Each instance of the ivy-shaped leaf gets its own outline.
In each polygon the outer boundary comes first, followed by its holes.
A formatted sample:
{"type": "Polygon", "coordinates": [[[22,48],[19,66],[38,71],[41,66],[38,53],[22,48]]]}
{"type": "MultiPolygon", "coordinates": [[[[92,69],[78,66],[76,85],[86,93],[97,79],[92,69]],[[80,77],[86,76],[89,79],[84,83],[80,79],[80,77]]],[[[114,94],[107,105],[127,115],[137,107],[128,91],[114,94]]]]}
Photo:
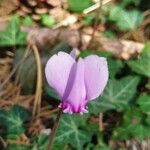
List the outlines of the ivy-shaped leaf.
{"type": "Polygon", "coordinates": [[[101,96],[95,100],[91,101],[89,105],[89,111],[92,113],[96,114],[100,112],[103,112],[107,110],[115,109],[119,110],[123,110],[127,108],[129,104],[129,102],[133,97],[136,93],[136,89],[139,82],[139,77],[135,76],[128,76],[119,80],[111,79],[110,79],[106,88],[101,96]]]}
{"type": "Polygon", "coordinates": [[[118,27],[123,30],[125,31],[132,30],[136,28],[142,23],[143,19],[143,15],[137,10],[133,10],[129,11],[121,11],[120,18],[120,19],[117,23],[118,27]]]}
{"type": "Polygon", "coordinates": [[[117,73],[122,69],[124,65],[121,60],[118,60],[108,59],[108,63],[109,73],[110,78],[114,78],[117,73]]]}
{"type": "Polygon", "coordinates": [[[69,10],[73,11],[74,12],[81,12],[85,9],[89,7],[93,4],[92,1],[93,0],[82,0],[82,3],[81,0],[68,0],[69,10]]]}
{"type": "Polygon", "coordinates": [[[141,110],[145,113],[150,115],[150,95],[142,95],[138,98],[137,103],[138,103],[141,110]]]}
{"type": "Polygon", "coordinates": [[[43,134],[39,134],[38,136],[33,139],[33,143],[34,147],[33,145],[33,150],[42,150],[47,149],[49,139],[49,135],[43,134]]]}
{"type": "Polygon", "coordinates": [[[46,14],[43,14],[41,17],[41,21],[42,25],[43,25],[47,27],[53,27],[56,21],[55,21],[54,17],[46,14]]]}
{"type": "Polygon", "coordinates": [[[89,143],[85,149],[86,150],[94,150],[92,149],[97,150],[113,150],[111,148],[106,145],[102,143],[101,142],[100,146],[96,146],[95,144],[89,143]]]}
{"type": "Polygon", "coordinates": [[[31,150],[31,147],[29,146],[24,146],[26,145],[23,146],[15,144],[12,144],[8,145],[8,146],[6,150],[31,150]]]}
{"type": "Polygon", "coordinates": [[[133,125],[135,124],[129,124],[128,126],[124,126],[117,128],[116,129],[113,134],[113,138],[119,140],[128,140],[132,138],[138,139],[142,140],[148,137],[149,137],[150,132],[150,128],[147,126],[145,126],[141,124],[133,125]]]}
{"type": "Polygon", "coordinates": [[[123,11],[122,10],[122,7],[115,5],[117,6],[113,6],[110,8],[109,17],[108,19],[111,21],[115,21],[114,22],[118,20],[119,20],[120,17],[119,12],[123,11]]]}
{"type": "Polygon", "coordinates": [[[20,106],[16,105],[15,106],[14,105],[10,111],[8,111],[0,110],[0,123],[4,128],[6,131],[7,138],[10,137],[14,137],[14,138],[18,135],[19,135],[24,132],[25,128],[24,130],[23,124],[26,119],[27,121],[28,115],[29,115],[27,110],[24,108],[20,106]]]}
{"type": "Polygon", "coordinates": [[[138,6],[141,1],[142,0],[122,0],[121,3],[122,6],[125,7],[128,5],[134,4],[134,5],[138,6]]]}
{"type": "Polygon", "coordinates": [[[149,126],[150,124],[150,116],[149,114],[146,118],[146,122],[149,126]]]}
{"type": "Polygon", "coordinates": [[[25,26],[32,26],[33,24],[33,20],[31,16],[25,16],[22,21],[22,24],[25,26]]]}
{"type": "Polygon", "coordinates": [[[114,139],[125,140],[132,138],[136,138],[137,139],[143,140],[143,139],[148,137],[150,133],[150,127],[143,123],[145,118],[144,114],[138,109],[134,108],[132,108],[128,110],[124,113],[123,120],[123,121],[120,127],[116,128],[113,133],[113,137],[114,139]]]}
{"type": "Polygon", "coordinates": [[[132,108],[128,109],[128,110],[124,112],[123,120],[123,124],[128,126],[128,125],[132,123],[133,124],[138,124],[143,121],[144,114],[142,113],[140,109],[135,108],[131,109],[132,108]]]}
{"type": "Polygon", "coordinates": [[[148,43],[147,43],[140,57],[136,60],[129,60],[127,63],[132,70],[137,73],[143,75],[147,77],[150,77],[150,42],[148,43]]]}
{"type": "Polygon", "coordinates": [[[27,33],[23,32],[20,31],[19,20],[19,18],[15,16],[14,16],[6,28],[5,31],[1,32],[0,33],[0,46],[11,46],[18,45],[22,45],[26,44],[26,39],[27,33]]]}
{"type": "Polygon", "coordinates": [[[142,13],[137,10],[132,10],[128,11],[118,6],[115,6],[111,8],[110,11],[109,19],[112,21],[114,21],[119,28],[124,31],[127,31],[132,30],[136,28],[141,24],[143,20],[143,16],[142,13]]]}
{"type": "Polygon", "coordinates": [[[61,119],[59,123],[59,127],[55,138],[55,143],[57,146],[57,143],[72,144],[70,145],[77,149],[82,149],[82,147],[85,143],[90,141],[91,137],[91,134],[85,130],[86,122],[86,116],[76,115],[72,115],[64,114],[61,119]]]}

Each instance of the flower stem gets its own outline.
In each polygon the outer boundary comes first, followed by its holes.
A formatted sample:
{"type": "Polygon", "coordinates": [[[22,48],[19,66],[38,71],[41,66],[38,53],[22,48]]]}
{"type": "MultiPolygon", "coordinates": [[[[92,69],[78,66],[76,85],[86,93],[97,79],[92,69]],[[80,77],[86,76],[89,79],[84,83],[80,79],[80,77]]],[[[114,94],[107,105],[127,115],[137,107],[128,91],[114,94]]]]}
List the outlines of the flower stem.
{"type": "Polygon", "coordinates": [[[59,109],[56,120],[54,124],[53,128],[50,134],[48,146],[47,150],[52,150],[52,147],[55,136],[58,126],[59,122],[62,112],[62,111],[63,110],[59,109]]]}

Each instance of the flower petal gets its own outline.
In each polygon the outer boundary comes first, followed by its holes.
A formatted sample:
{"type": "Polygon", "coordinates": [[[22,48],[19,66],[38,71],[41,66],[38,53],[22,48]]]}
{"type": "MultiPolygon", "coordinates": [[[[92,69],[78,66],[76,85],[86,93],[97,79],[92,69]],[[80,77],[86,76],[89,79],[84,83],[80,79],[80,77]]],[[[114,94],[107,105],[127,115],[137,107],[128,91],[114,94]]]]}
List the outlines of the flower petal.
{"type": "Polygon", "coordinates": [[[85,67],[85,82],[87,95],[86,96],[87,100],[91,100],[97,98],[103,91],[107,83],[108,79],[108,68],[106,59],[102,57],[98,57],[97,55],[91,55],[93,56],[89,56],[84,59],[85,67]]]}
{"type": "Polygon", "coordinates": [[[50,58],[47,63],[45,69],[46,78],[50,86],[55,89],[61,98],[62,98],[65,92],[66,87],[67,85],[71,70],[75,62],[75,60],[68,54],[63,52],[59,52],[58,55],[55,55],[50,58]]]}
{"type": "Polygon", "coordinates": [[[85,108],[85,100],[86,94],[84,80],[84,63],[83,59],[80,58],[78,62],[76,64],[76,71],[73,85],[70,92],[68,96],[64,97],[64,100],[67,104],[70,110],[69,109],[69,113],[71,111],[74,113],[80,113],[82,111],[86,111],[82,109],[85,108]]]}

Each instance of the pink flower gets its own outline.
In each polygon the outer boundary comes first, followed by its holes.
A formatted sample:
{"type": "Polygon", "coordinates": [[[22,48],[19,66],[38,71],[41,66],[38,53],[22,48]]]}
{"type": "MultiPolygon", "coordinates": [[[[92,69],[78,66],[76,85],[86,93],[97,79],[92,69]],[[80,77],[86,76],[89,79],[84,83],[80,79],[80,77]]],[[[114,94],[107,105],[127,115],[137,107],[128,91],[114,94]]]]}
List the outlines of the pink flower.
{"type": "Polygon", "coordinates": [[[76,59],[71,55],[74,55],[74,53],[68,54],[64,52],[60,52],[56,55],[53,55],[48,61],[46,65],[45,72],[47,80],[49,84],[59,95],[61,99],[61,102],[59,106],[64,111],[62,112],[71,114],[74,113],[78,113],[82,114],[88,112],[87,107],[87,103],[92,100],[98,97],[103,91],[107,83],[108,79],[108,68],[106,59],[103,57],[99,57],[96,55],[91,55],[84,58],[85,59],[79,58],[76,62],[76,59]]]}

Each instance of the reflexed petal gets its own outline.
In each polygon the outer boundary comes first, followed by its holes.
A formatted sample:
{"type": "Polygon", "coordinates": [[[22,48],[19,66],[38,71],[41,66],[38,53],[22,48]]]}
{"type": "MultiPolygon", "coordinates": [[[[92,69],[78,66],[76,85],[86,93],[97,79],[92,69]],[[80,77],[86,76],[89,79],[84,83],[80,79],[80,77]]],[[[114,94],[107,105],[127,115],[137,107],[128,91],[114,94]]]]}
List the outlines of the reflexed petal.
{"type": "Polygon", "coordinates": [[[84,80],[84,64],[83,59],[80,58],[78,62],[76,64],[76,71],[74,80],[73,85],[71,89],[71,91],[70,91],[68,96],[66,95],[63,100],[64,100],[65,104],[66,102],[68,106],[66,110],[65,108],[66,113],[68,110],[68,112],[72,111],[74,114],[75,112],[80,113],[82,111],[86,112],[85,111],[83,108],[85,108],[85,100],[86,94],[84,80]]]}
{"type": "Polygon", "coordinates": [[[66,87],[70,74],[73,64],[74,66],[75,60],[68,54],[63,52],[59,52],[58,55],[55,55],[50,58],[47,63],[45,69],[46,78],[50,86],[55,89],[61,98],[63,97],[66,87]]]}
{"type": "Polygon", "coordinates": [[[85,67],[85,81],[87,96],[86,94],[86,99],[89,100],[95,99],[97,97],[102,93],[107,83],[108,79],[108,69],[107,62],[105,58],[96,56],[97,55],[91,55],[93,56],[89,56],[84,59],[85,67]]]}

